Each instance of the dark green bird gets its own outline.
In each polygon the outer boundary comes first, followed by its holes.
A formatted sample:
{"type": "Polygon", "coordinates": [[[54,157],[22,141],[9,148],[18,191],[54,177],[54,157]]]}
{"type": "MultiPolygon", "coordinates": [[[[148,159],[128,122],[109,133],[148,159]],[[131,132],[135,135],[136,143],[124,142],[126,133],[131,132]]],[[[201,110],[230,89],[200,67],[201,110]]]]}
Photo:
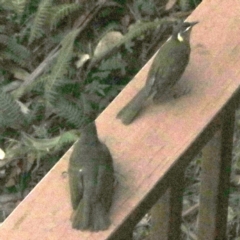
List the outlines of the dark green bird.
{"type": "Polygon", "coordinates": [[[117,115],[117,118],[120,118],[125,125],[130,124],[138,114],[144,105],[144,104],[149,97],[153,97],[153,100],[156,101],[162,96],[170,90],[173,86],[181,77],[189,61],[190,51],[191,51],[190,44],[190,35],[192,27],[199,22],[179,22],[173,29],[172,35],[162,46],[157,54],[149,71],[145,85],[129,103],[122,109],[121,109],[117,115]]]}
{"type": "Polygon", "coordinates": [[[114,176],[113,161],[110,153],[106,145],[100,142],[97,135],[96,125],[93,121],[82,130],[80,139],[75,144],[69,163],[69,179],[72,208],[76,210],[73,218],[72,225],[73,229],[96,231],[106,230],[109,226],[110,222],[108,214],[112,201],[114,186],[114,176]]]}

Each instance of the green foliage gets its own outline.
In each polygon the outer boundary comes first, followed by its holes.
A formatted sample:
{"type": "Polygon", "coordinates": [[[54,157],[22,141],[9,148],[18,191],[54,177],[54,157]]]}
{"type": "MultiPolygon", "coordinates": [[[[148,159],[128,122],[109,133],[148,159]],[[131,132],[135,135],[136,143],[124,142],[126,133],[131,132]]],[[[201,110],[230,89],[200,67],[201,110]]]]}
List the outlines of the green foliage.
{"type": "Polygon", "coordinates": [[[61,46],[62,46],[60,51],[56,62],[53,66],[51,71],[47,78],[46,77],[47,80],[45,84],[45,96],[46,100],[53,103],[56,97],[56,87],[60,86],[60,81],[64,76],[67,72],[70,61],[72,56],[74,41],[77,36],[79,32],[78,28],[77,30],[73,30],[67,34],[63,40],[62,39],[61,46]]]}
{"type": "Polygon", "coordinates": [[[35,39],[40,38],[43,34],[43,29],[42,29],[47,20],[50,16],[51,12],[52,0],[42,0],[39,5],[38,10],[35,16],[31,30],[29,39],[29,43],[32,43],[35,39]]]}
{"type": "Polygon", "coordinates": [[[0,43],[4,45],[8,45],[7,44],[8,39],[9,39],[7,35],[3,34],[0,34],[0,43]]]}
{"type": "Polygon", "coordinates": [[[14,100],[10,94],[3,92],[0,88],[0,129],[2,129],[8,127],[17,127],[22,121],[24,117],[17,102],[14,100]]]}
{"type": "Polygon", "coordinates": [[[55,147],[55,150],[57,150],[61,149],[64,145],[68,144],[72,144],[74,142],[79,139],[79,133],[77,131],[71,130],[72,131],[67,131],[60,135],[57,147],[55,147]]]}
{"type": "Polygon", "coordinates": [[[80,109],[77,105],[72,103],[65,99],[59,99],[55,104],[57,114],[65,119],[70,123],[74,125],[74,126],[78,128],[82,126],[84,118],[84,109],[80,109]]]}
{"type": "Polygon", "coordinates": [[[196,8],[196,6],[202,1],[200,0],[179,0],[179,4],[181,11],[190,11],[192,9],[196,8]]]}
{"type": "Polygon", "coordinates": [[[16,38],[14,37],[9,37],[8,39],[7,48],[4,53],[7,59],[10,59],[22,66],[26,66],[27,64],[26,60],[30,57],[30,53],[28,49],[24,46],[18,43],[16,38]]]}
{"type": "Polygon", "coordinates": [[[15,8],[15,7],[12,0],[1,0],[0,3],[0,7],[5,10],[14,10],[15,8]]]}
{"type": "Polygon", "coordinates": [[[142,11],[144,14],[151,15],[154,13],[155,6],[154,1],[150,0],[151,1],[140,0],[136,0],[135,2],[134,0],[134,5],[133,5],[135,12],[142,11]]]}
{"type": "Polygon", "coordinates": [[[14,10],[20,17],[23,13],[27,2],[27,0],[9,0],[11,1],[14,8],[14,10]]]}
{"type": "Polygon", "coordinates": [[[53,6],[51,10],[51,16],[50,23],[51,29],[55,29],[58,23],[67,16],[68,16],[72,13],[82,8],[80,4],[72,3],[70,4],[64,4],[56,6],[53,6]]]}
{"type": "Polygon", "coordinates": [[[39,5],[30,31],[29,43],[31,43],[35,40],[38,39],[43,36],[43,34],[48,32],[49,31],[46,27],[46,25],[50,27],[50,29],[56,29],[58,23],[66,17],[73,13],[74,12],[82,8],[83,7],[79,4],[73,3],[67,4],[63,4],[55,6],[53,4],[53,0],[42,0],[39,5]]]}
{"type": "Polygon", "coordinates": [[[27,148],[37,152],[43,152],[42,154],[49,152],[50,150],[53,151],[58,151],[63,146],[66,144],[72,143],[76,141],[79,138],[77,132],[75,131],[65,131],[67,132],[63,133],[56,137],[50,138],[40,139],[32,137],[29,135],[25,133],[22,133],[22,135],[21,139],[24,146],[27,146],[27,148]]]}
{"type": "Polygon", "coordinates": [[[191,9],[191,5],[189,0],[179,0],[179,5],[181,10],[184,11],[189,11],[191,9]]]}
{"type": "MultiPolygon", "coordinates": [[[[121,46],[125,44],[126,48],[131,41],[139,37],[144,36],[144,34],[148,31],[155,29],[161,25],[166,23],[170,21],[164,20],[157,20],[153,22],[137,22],[137,23],[132,25],[128,33],[120,40],[113,45],[108,49],[106,51],[99,53],[101,54],[94,55],[94,56],[91,62],[90,66],[94,65],[99,62],[103,59],[108,57],[113,53],[117,51],[121,46]]],[[[112,68],[110,67],[109,67],[110,69],[112,68]]]]}

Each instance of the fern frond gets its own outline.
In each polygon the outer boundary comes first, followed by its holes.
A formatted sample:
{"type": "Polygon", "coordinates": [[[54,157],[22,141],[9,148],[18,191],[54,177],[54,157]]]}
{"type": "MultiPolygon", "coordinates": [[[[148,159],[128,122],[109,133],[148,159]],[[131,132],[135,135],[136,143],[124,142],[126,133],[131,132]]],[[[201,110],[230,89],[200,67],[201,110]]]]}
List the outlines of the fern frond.
{"type": "Polygon", "coordinates": [[[4,60],[8,60],[12,61],[16,63],[22,67],[25,67],[27,64],[27,62],[20,58],[18,58],[20,57],[10,51],[4,50],[6,51],[1,52],[1,56],[4,60]]]}
{"type": "Polygon", "coordinates": [[[69,47],[73,48],[74,41],[78,34],[79,34],[80,30],[81,29],[75,29],[73,30],[67,34],[61,42],[62,48],[65,48],[69,46],[70,44],[71,46],[69,47]]]}
{"type": "Polygon", "coordinates": [[[179,0],[179,4],[181,11],[187,11],[191,10],[191,5],[190,0],[179,0]]]}
{"type": "Polygon", "coordinates": [[[9,37],[8,36],[4,34],[0,34],[0,43],[4,45],[7,45],[9,37]]]}
{"type": "Polygon", "coordinates": [[[52,100],[54,97],[54,93],[57,86],[59,86],[59,82],[67,72],[67,71],[73,52],[74,41],[79,32],[78,28],[77,30],[72,31],[65,36],[61,43],[62,47],[60,50],[57,60],[55,64],[52,68],[52,70],[48,77],[48,79],[45,85],[45,96],[47,100],[52,102],[52,100]]]}
{"type": "Polygon", "coordinates": [[[23,12],[27,3],[27,0],[11,0],[12,2],[12,4],[14,8],[14,10],[18,15],[22,15],[23,12]]]}
{"type": "Polygon", "coordinates": [[[33,24],[31,28],[30,34],[29,43],[31,43],[36,39],[42,36],[42,28],[43,26],[46,22],[47,18],[49,18],[51,12],[52,0],[42,0],[40,3],[34,19],[33,24]]]}
{"type": "Polygon", "coordinates": [[[22,139],[21,139],[25,146],[26,146],[30,149],[33,149],[38,152],[41,151],[45,151],[45,154],[50,152],[48,151],[52,150],[55,151],[59,150],[66,144],[72,143],[76,141],[79,137],[77,134],[77,131],[71,130],[73,131],[68,131],[63,133],[58,136],[50,138],[38,139],[40,138],[35,138],[26,133],[23,132],[21,133],[22,139]]]}
{"type": "Polygon", "coordinates": [[[25,89],[23,91],[24,93],[34,91],[40,91],[44,89],[44,85],[47,81],[48,80],[48,76],[44,75],[37,78],[37,79],[30,84],[25,86],[25,89]]]}
{"type": "Polygon", "coordinates": [[[83,111],[80,109],[75,105],[64,99],[61,99],[56,102],[55,106],[57,110],[57,114],[65,119],[70,123],[76,125],[74,126],[79,127],[82,125],[83,121],[83,111]]]}
{"type": "Polygon", "coordinates": [[[11,127],[17,123],[21,122],[24,116],[23,115],[21,111],[20,107],[10,94],[3,92],[0,88],[0,128],[9,127],[11,127]]]}
{"type": "Polygon", "coordinates": [[[64,18],[69,15],[73,12],[78,10],[82,7],[81,6],[80,4],[73,3],[69,3],[71,4],[64,4],[57,6],[52,7],[52,14],[50,22],[51,28],[51,29],[55,28],[58,22],[64,18]]]}
{"type": "Polygon", "coordinates": [[[12,11],[14,10],[14,8],[13,4],[11,0],[10,1],[8,0],[4,0],[6,1],[1,0],[0,3],[0,7],[5,10],[12,11]]]}
{"type": "Polygon", "coordinates": [[[26,133],[23,132],[21,133],[22,137],[22,141],[24,144],[25,145],[38,151],[48,150],[46,151],[48,151],[55,147],[58,143],[59,139],[59,136],[57,137],[41,139],[33,137],[30,135],[26,133]]]}
{"type": "Polygon", "coordinates": [[[8,49],[6,50],[11,50],[8,52],[11,52],[14,57],[12,59],[16,62],[20,64],[21,66],[25,66],[26,64],[25,65],[26,58],[27,60],[30,56],[30,53],[28,49],[24,46],[18,43],[15,37],[9,37],[8,39],[8,43],[7,45],[8,49]]]}
{"type": "Polygon", "coordinates": [[[70,131],[64,132],[64,133],[60,135],[60,138],[58,144],[55,149],[56,150],[60,149],[66,144],[72,143],[79,139],[79,136],[77,131],[76,130],[72,130],[70,131]]]}

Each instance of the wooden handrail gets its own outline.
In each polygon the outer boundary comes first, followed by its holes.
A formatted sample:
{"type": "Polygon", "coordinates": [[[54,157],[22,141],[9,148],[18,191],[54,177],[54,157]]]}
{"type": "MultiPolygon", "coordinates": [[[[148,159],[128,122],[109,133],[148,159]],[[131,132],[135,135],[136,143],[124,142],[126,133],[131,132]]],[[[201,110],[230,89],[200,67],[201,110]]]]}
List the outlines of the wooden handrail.
{"type": "MultiPolygon", "coordinates": [[[[67,175],[61,174],[67,170],[68,159],[71,149],[63,157],[4,222],[0,228],[0,239],[13,240],[26,239],[37,240],[56,239],[60,240],[67,239],[75,240],[94,239],[100,240],[107,239],[127,239],[131,234],[133,227],[158,200],[162,196],[172,201],[165,203],[169,214],[168,221],[164,223],[166,227],[161,239],[175,239],[180,231],[180,223],[181,203],[175,199],[181,195],[181,183],[176,190],[176,182],[182,178],[183,171],[191,160],[212,137],[216,131],[222,127],[222,137],[226,140],[221,142],[221,149],[224,143],[228,143],[227,151],[221,151],[219,160],[222,166],[229,166],[231,145],[233,113],[236,107],[236,102],[239,98],[240,70],[240,40],[239,15],[238,11],[240,4],[238,0],[211,0],[203,1],[187,20],[200,22],[193,30],[191,42],[192,50],[190,62],[178,86],[182,88],[186,85],[191,88],[191,92],[181,98],[157,105],[149,105],[131,125],[125,126],[115,118],[118,111],[144,84],[151,62],[150,60],[119,95],[96,120],[99,135],[101,140],[107,144],[113,156],[118,178],[118,182],[110,214],[112,224],[108,230],[96,233],[76,231],[71,228],[70,220],[71,210],[67,175]],[[223,161],[222,154],[226,154],[227,162],[223,161]]],[[[219,212],[219,205],[213,226],[222,226],[226,223],[225,219],[220,225],[217,216],[226,219],[226,211],[219,212]]],[[[222,238],[225,233],[218,233],[216,229],[204,235],[205,239],[216,239],[217,234],[222,238]]],[[[229,180],[225,180],[223,189],[227,188],[229,180]]],[[[222,167],[220,173],[227,177],[222,167]]],[[[217,194],[223,195],[220,187],[217,194]]],[[[226,208],[227,201],[224,197],[224,207],[226,208]]],[[[201,230],[201,221],[199,217],[199,227],[201,230]]],[[[219,175],[219,183],[223,180],[219,175]]],[[[202,207],[200,203],[200,213],[202,207]]]]}

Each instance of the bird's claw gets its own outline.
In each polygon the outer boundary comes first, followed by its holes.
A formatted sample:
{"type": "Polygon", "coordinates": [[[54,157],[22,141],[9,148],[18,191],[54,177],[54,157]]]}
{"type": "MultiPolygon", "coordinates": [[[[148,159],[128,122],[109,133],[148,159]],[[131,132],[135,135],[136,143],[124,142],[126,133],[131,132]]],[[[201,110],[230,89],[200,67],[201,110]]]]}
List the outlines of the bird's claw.
{"type": "Polygon", "coordinates": [[[183,89],[179,90],[179,89],[174,92],[173,97],[175,99],[179,98],[185,95],[188,95],[191,91],[191,87],[189,86],[185,86],[183,89]]]}

